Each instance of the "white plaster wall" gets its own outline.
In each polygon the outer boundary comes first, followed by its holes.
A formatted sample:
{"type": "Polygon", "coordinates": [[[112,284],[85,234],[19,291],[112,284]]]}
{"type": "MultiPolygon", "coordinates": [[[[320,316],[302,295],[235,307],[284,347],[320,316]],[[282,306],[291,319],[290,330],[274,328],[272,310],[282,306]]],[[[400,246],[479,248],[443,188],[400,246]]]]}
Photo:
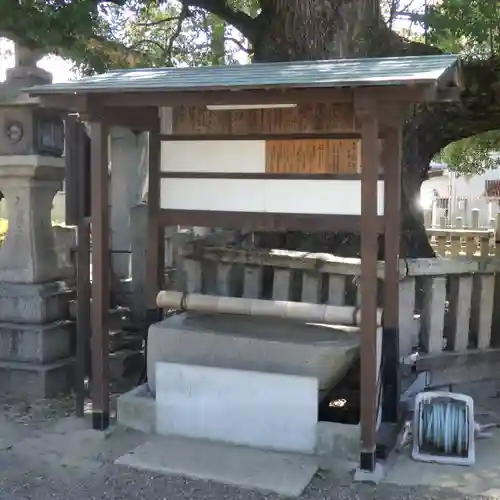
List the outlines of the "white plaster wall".
{"type": "MultiPolygon", "coordinates": [[[[232,179],[166,178],[161,180],[161,208],[166,209],[253,212],[355,215],[361,214],[361,182],[357,180],[291,179],[232,179]]],[[[378,214],[383,216],[384,202],[384,182],[378,181],[378,214]]]]}
{"type": "Polygon", "coordinates": [[[448,176],[437,177],[431,178],[423,182],[421,188],[420,192],[421,202],[423,208],[431,208],[434,197],[433,192],[435,190],[438,192],[440,197],[447,197],[449,192],[449,180],[448,176]]]}
{"type": "Polygon", "coordinates": [[[162,141],[162,150],[161,169],[165,172],[193,172],[216,173],[265,173],[265,162],[266,146],[265,141],[255,140],[233,140],[229,141],[162,141]]]}
{"type": "MultiPolygon", "coordinates": [[[[433,196],[433,189],[437,190],[440,197],[451,197],[449,214],[452,222],[458,217],[462,217],[465,224],[471,224],[471,213],[473,209],[478,209],[480,215],[479,220],[480,226],[488,226],[490,218],[495,217],[499,207],[491,205],[488,199],[483,196],[485,191],[485,181],[490,180],[500,180],[500,169],[489,170],[480,175],[466,176],[455,176],[452,172],[445,171],[443,176],[429,179],[423,182],[421,189],[421,200],[424,208],[431,208],[433,196]],[[459,201],[458,198],[466,197],[466,202],[459,201]]],[[[439,214],[434,217],[435,220],[439,221],[439,214]]]]}

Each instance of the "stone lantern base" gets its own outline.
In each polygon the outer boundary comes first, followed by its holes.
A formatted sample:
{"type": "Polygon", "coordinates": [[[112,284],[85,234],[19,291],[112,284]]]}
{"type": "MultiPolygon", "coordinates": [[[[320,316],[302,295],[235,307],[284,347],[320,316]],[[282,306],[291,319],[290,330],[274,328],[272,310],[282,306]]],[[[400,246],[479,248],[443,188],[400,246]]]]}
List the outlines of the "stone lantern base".
{"type": "Polygon", "coordinates": [[[74,351],[75,327],[73,322],[69,321],[68,303],[74,296],[74,292],[68,288],[64,282],[55,282],[39,284],[7,283],[0,283],[0,393],[32,398],[51,397],[69,389],[73,384],[74,362],[72,355],[74,351]]]}
{"type": "Polygon", "coordinates": [[[62,279],[63,274],[56,251],[51,218],[52,201],[57,191],[61,189],[64,172],[64,159],[36,155],[0,156],[0,189],[4,195],[8,208],[8,231],[0,252],[0,393],[7,393],[30,398],[50,397],[70,388],[73,382],[74,366],[75,328],[73,322],[69,321],[69,301],[74,298],[74,292],[70,290],[62,279]]]}

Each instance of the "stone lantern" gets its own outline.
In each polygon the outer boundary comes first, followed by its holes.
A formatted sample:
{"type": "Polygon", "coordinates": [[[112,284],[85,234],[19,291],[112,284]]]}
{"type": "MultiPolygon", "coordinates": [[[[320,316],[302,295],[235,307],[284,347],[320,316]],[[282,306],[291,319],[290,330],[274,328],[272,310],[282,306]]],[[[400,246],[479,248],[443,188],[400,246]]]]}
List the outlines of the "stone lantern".
{"type": "Polygon", "coordinates": [[[6,82],[0,85],[0,190],[4,196],[8,211],[8,231],[4,242],[0,249],[0,393],[7,392],[34,397],[47,397],[66,389],[71,380],[73,335],[73,325],[67,321],[68,301],[72,294],[61,279],[61,272],[55,247],[54,234],[51,223],[51,211],[54,196],[62,187],[65,172],[64,149],[64,123],[58,111],[40,107],[37,101],[28,97],[22,90],[35,84],[51,83],[51,74],[36,66],[40,55],[25,47],[16,46],[16,66],[8,71],[6,82]]]}

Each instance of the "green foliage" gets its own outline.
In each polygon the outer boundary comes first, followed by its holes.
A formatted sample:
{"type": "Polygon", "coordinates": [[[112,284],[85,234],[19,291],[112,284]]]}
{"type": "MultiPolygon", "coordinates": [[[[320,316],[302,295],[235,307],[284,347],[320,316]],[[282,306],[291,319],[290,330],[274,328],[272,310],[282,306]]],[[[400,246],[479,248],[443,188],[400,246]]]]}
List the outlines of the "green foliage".
{"type": "MultiPolygon", "coordinates": [[[[449,52],[460,53],[468,57],[478,60],[490,58],[492,63],[500,56],[500,2],[496,0],[442,0],[428,10],[426,18],[429,29],[428,34],[430,42],[449,52]]],[[[480,173],[488,169],[497,168],[498,163],[491,154],[500,150],[500,130],[495,130],[464,139],[451,144],[444,149],[440,155],[440,160],[449,164],[452,169],[459,173],[468,174],[480,173]]],[[[467,78],[467,82],[478,82],[478,78],[467,78]]],[[[469,92],[476,93],[477,89],[470,87],[469,92]]],[[[496,73],[495,65],[491,64],[492,71],[496,73]]]]}
{"type": "MultiPolygon", "coordinates": [[[[215,15],[202,9],[190,7],[183,7],[179,2],[166,0],[161,5],[149,4],[139,5],[124,27],[124,38],[129,46],[140,49],[143,64],[149,66],[207,65],[218,64],[231,64],[237,62],[236,55],[238,51],[246,50],[246,41],[236,30],[215,15]]],[[[233,7],[246,10],[248,14],[252,14],[252,5],[256,3],[252,0],[233,0],[233,7]]]]}
{"type": "Polygon", "coordinates": [[[430,40],[435,44],[450,52],[459,52],[475,56],[491,56],[499,53],[500,47],[500,2],[496,0],[443,0],[429,9],[426,21],[430,28],[429,32],[430,40]]]}
{"type": "MultiPolygon", "coordinates": [[[[265,3],[258,0],[195,1],[157,0],[0,0],[0,34],[20,41],[28,46],[71,59],[85,73],[102,72],[112,68],[129,67],[229,64],[238,62],[243,51],[252,52],[243,36],[226,21],[199,6],[205,5],[242,12],[251,17],[256,17],[265,3]]],[[[427,38],[413,36],[414,41],[431,43],[448,52],[460,52],[476,59],[500,55],[500,2],[496,0],[441,0],[430,7],[424,17],[418,11],[422,2],[407,0],[380,0],[383,15],[389,26],[393,26],[398,11],[409,11],[412,24],[426,25],[427,38]]],[[[494,131],[453,143],[443,150],[440,157],[458,172],[468,173],[494,167],[490,152],[500,149],[500,131],[494,131]]]]}
{"type": "Polygon", "coordinates": [[[500,150],[500,130],[494,130],[488,132],[464,139],[453,143],[449,145],[444,149],[436,160],[440,161],[447,164],[451,170],[463,175],[480,174],[489,169],[499,168],[499,161],[494,153],[500,150]]]}
{"type": "MultiPolygon", "coordinates": [[[[182,3],[175,0],[15,0],[0,0],[0,35],[19,41],[30,47],[73,60],[83,73],[100,73],[113,68],[219,64],[236,62],[235,54],[243,48],[246,42],[236,30],[213,14],[202,9],[193,7],[183,8],[182,3]]],[[[258,14],[258,0],[228,0],[227,5],[253,16],[258,14]]]]}

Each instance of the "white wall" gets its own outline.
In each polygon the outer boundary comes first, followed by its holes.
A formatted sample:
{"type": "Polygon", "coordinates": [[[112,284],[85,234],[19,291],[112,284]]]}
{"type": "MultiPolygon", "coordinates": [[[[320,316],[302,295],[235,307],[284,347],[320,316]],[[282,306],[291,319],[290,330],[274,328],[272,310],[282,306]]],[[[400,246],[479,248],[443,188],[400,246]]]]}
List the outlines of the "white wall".
{"type": "MultiPolygon", "coordinates": [[[[357,180],[341,180],[251,179],[163,178],[161,182],[161,209],[200,210],[240,212],[318,214],[361,215],[361,182],[357,180]]],[[[378,215],[383,215],[384,203],[384,182],[378,181],[378,215]]]]}
{"type": "Polygon", "coordinates": [[[262,140],[242,140],[210,141],[162,141],[162,148],[161,171],[166,172],[227,173],[265,173],[266,143],[262,140]]]}
{"type": "MultiPolygon", "coordinates": [[[[172,178],[161,179],[161,207],[165,209],[252,212],[322,214],[359,215],[361,211],[361,184],[360,180],[266,179],[172,178]]],[[[228,141],[163,141],[162,146],[161,168],[163,172],[208,173],[250,173],[266,175],[266,145],[264,140],[230,140],[228,141]]],[[[383,181],[378,182],[378,214],[383,215],[383,181]]]]}
{"type": "Polygon", "coordinates": [[[495,217],[498,210],[498,205],[490,202],[490,200],[484,196],[485,192],[485,181],[490,180],[500,180],[500,169],[489,170],[480,175],[468,176],[457,176],[451,172],[445,171],[443,177],[434,177],[423,182],[421,189],[421,200],[424,208],[431,208],[434,188],[439,193],[439,197],[450,197],[450,205],[449,214],[452,222],[458,217],[463,217],[465,225],[470,223],[472,209],[478,209],[480,214],[479,222],[481,226],[488,226],[490,219],[495,217]],[[466,198],[465,202],[457,200],[462,197],[466,198]]]}

